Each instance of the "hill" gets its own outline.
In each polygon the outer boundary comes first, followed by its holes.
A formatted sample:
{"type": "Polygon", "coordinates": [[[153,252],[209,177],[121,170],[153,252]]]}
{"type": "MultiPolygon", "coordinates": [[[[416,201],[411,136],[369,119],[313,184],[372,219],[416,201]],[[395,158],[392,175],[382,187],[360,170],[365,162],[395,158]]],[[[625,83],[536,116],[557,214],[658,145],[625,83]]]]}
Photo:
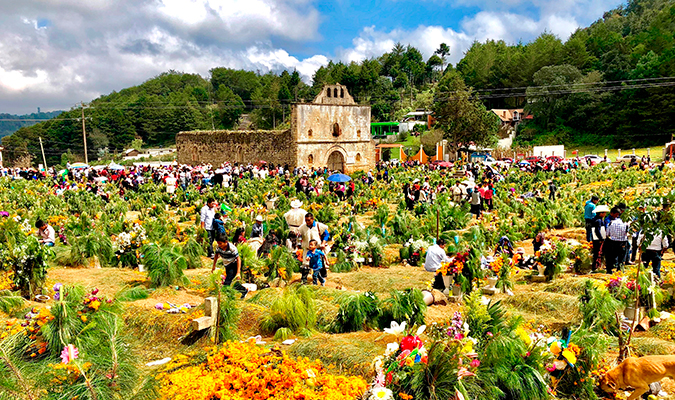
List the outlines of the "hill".
{"type": "MultiPolygon", "coordinates": [[[[396,120],[414,108],[439,108],[437,104],[470,96],[483,102],[478,112],[493,108],[525,107],[535,118],[520,125],[516,143],[525,145],[544,144],[590,145],[625,148],[661,145],[675,133],[675,22],[675,0],[631,0],[626,4],[608,12],[591,26],[577,30],[566,42],[546,32],[530,43],[508,44],[502,41],[475,42],[455,67],[444,62],[451,49],[442,46],[426,62],[418,48],[396,44],[389,53],[357,63],[331,62],[315,71],[311,86],[301,81],[298,72],[260,75],[250,71],[213,68],[209,78],[172,71],[160,75],[140,85],[102,96],[92,101],[85,110],[89,157],[122,150],[137,138],[151,145],[166,145],[175,142],[175,134],[182,130],[234,127],[242,112],[250,113],[254,126],[266,129],[287,125],[291,103],[313,98],[324,84],[343,83],[359,103],[372,105],[372,121],[396,120]],[[441,77],[451,82],[457,75],[469,88],[465,96],[451,96],[467,89],[458,83],[438,89],[441,77]]],[[[39,155],[38,136],[44,139],[49,163],[58,162],[62,152],[83,153],[81,118],[82,110],[78,108],[63,113],[55,120],[22,128],[2,141],[10,161],[26,154],[39,155]]],[[[448,138],[453,138],[449,122],[439,126],[448,138]]],[[[467,132],[480,130],[463,120],[467,132]]]]}
{"type": "Polygon", "coordinates": [[[41,112],[22,115],[17,115],[5,113],[0,113],[0,138],[10,135],[22,127],[33,125],[41,121],[35,121],[38,120],[48,120],[56,117],[64,111],[53,111],[51,112],[41,112]]]}

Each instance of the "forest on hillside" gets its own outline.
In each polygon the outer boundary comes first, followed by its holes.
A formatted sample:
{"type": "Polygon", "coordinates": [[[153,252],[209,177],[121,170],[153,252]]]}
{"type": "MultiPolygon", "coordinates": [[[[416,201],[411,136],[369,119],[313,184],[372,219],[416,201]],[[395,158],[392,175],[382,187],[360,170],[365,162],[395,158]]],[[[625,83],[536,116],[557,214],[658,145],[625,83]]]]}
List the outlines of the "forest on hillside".
{"type": "MultiPolygon", "coordinates": [[[[439,118],[438,130],[451,141],[492,140],[496,132],[495,123],[487,115],[490,108],[523,107],[535,117],[520,126],[516,141],[524,145],[541,144],[600,145],[624,148],[664,144],[675,131],[675,38],[675,0],[634,0],[607,13],[589,27],[577,30],[566,41],[546,32],[529,43],[508,44],[502,41],[475,42],[456,65],[448,64],[447,57],[454,50],[443,45],[427,60],[417,48],[400,44],[380,57],[351,63],[331,62],[316,71],[310,85],[302,81],[297,71],[263,74],[219,67],[211,69],[209,77],[169,71],[140,85],[102,96],[90,102],[84,110],[90,158],[121,151],[136,138],[151,146],[172,144],[178,131],[201,129],[228,129],[234,127],[243,113],[249,114],[254,127],[268,129],[288,127],[291,103],[311,101],[325,84],[340,83],[346,86],[357,102],[371,105],[373,121],[398,120],[409,111],[418,108],[433,109],[439,118]]],[[[10,160],[28,154],[39,155],[38,137],[44,138],[49,163],[60,161],[61,154],[67,150],[75,154],[83,153],[81,108],[62,113],[58,118],[21,129],[2,141],[10,160]]]]}
{"type": "Polygon", "coordinates": [[[0,138],[10,135],[22,127],[34,125],[39,122],[38,120],[48,120],[57,116],[63,112],[61,111],[53,111],[49,112],[41,112],[22,115],[17,115],[4,113],[0,113],[0,138]]]}

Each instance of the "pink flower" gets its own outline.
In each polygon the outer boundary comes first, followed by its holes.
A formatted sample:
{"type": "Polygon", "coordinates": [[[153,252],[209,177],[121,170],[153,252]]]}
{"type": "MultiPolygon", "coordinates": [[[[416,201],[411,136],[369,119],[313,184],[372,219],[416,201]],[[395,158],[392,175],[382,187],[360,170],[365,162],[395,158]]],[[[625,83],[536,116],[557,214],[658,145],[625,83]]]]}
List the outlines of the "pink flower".
{"type": "Polygon", "coordinates": [[[70,344],[66,345],[61,353],[62,363],[67,364],[71,361],[78,358],[79,352],[79,351],[74,345],[70,344]]]}
{"type": "Polygon", "coordinates": [[[487,332],[486,335],[491,338],[493,337],[493,333],[491,332],[487,332]]]}
{"type": "Polygon", "coordinates": [[[405,350],[401,352],[397,358],[397,360],[400,360],[400,365],[403,366],[404,366],[406,362],[406,358],[411,354],[411,351],[409,350],[405,350]]]}
{"type": "Polygon", "coordinates": [[[473,368],[477,368],[480,364],[480,360],[476,359],[474,359],[470,362],[470,366],[473,368]]]}
{"type": "Polygon", "coordinates": [[[100,289],[96,288],[91,292],[94,296],[100,291],[98,290],[100,289]]]}

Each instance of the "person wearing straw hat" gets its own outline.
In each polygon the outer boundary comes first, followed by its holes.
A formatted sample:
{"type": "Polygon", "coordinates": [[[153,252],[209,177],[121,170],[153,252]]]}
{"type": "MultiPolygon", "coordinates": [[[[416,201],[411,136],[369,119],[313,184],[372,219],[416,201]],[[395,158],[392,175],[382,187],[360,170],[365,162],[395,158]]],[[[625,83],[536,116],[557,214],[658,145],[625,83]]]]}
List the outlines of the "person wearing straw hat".
{"type": "Polygon", "coordinates": [[[608,206],[604,205],[595,206],[595,217],[593,221],[591,233],[592,237],[592,257],[593,255],[592,269],[594,272],[600,269],[601,266],[603,253],[602,254],[603,247],[606,237],[606,231],[604,219],[609,210],[608,206]]]}
{"type": "Polygon", "coordinates": [[[303,225],[305,216],[308,212],[300,207],[303,205],[302,201],[296,199],[290,202],[291,210],[284,214],[284,218],[289,226],[290,231],[296,234],[298,233],[299,227],[303,225]]]}
{"type": "Polygon", "coordinates": [[[263,238],[264,235],[263,218],[261,215],[257,215],[257,216],[253,225],[252,226],[251,236],[250,237],[251,239],[261,237],[259,238],[263,238]]]}

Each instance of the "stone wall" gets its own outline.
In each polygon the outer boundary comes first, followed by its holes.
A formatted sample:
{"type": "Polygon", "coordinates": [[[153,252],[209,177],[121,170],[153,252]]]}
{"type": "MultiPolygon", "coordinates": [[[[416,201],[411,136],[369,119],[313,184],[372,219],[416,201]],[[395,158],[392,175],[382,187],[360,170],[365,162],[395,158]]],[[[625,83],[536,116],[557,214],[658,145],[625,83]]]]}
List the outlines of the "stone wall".
{"type": "Polygon", "coordinates": [[[179,164],[192,164],[209,163],[215,166],[225,162],[255,163],[261,160],[276,164],[288,164],[295,167],[296,154],[290,130],[282,131],[224,131],[201,131],[181,132],[176,136],[177,160],[179,164]]]}
{"type": "Polygon", "coordinates": [[[309,167],[321,167],[328,166],[328,160],[332,153],[337,152],[342,155],[344,162],[344,171],[348,173],[359,170],[368,170],[375,167],[375,146],[370,134],[370,106],[348,105],[298,104],[293,107],[291,124],[293,133],[293,138],[297,145],[297,165],[309,167]]]}

